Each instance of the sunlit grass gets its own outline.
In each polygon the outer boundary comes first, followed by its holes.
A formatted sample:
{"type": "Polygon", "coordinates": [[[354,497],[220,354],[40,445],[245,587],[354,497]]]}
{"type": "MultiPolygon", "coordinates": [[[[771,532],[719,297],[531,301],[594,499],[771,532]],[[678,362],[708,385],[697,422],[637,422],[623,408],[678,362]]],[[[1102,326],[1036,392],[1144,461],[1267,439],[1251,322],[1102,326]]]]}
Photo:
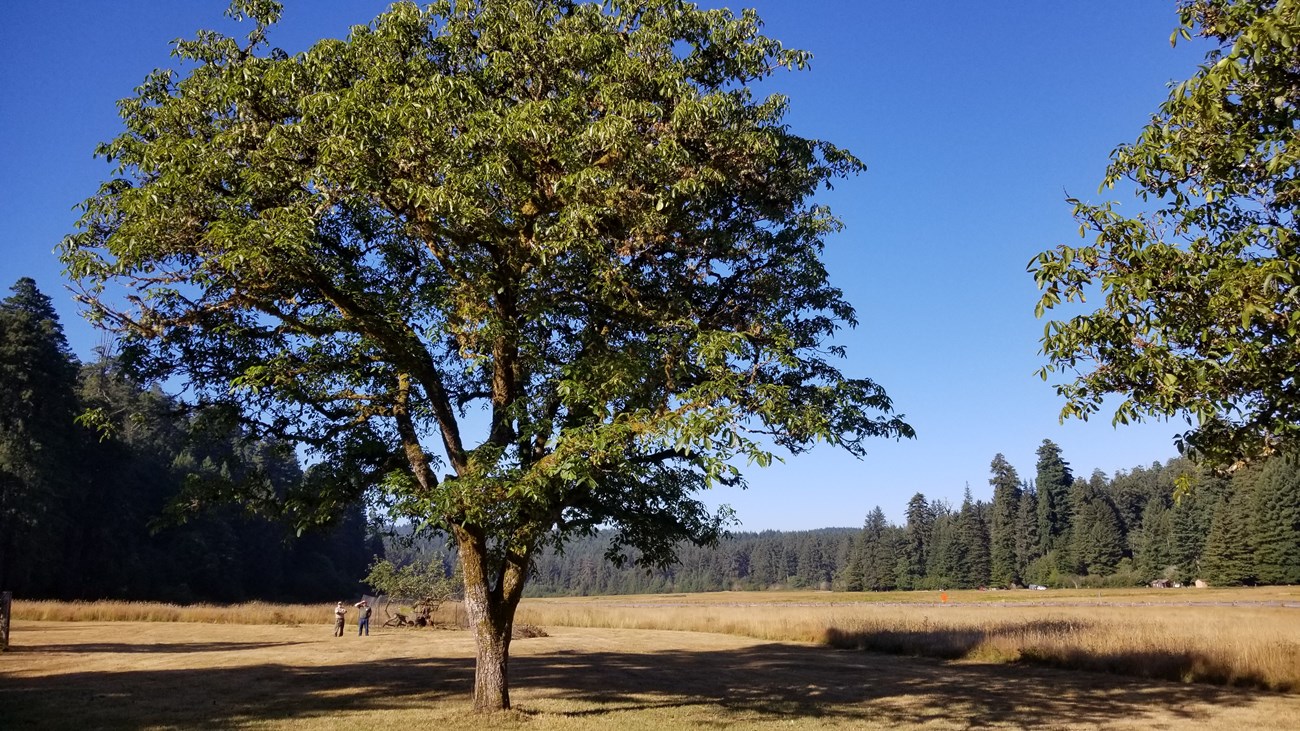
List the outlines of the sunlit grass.
{"type": "Polygon", "coordinates": [[[231,605],[198,604],[180,605],[152,602],[107,601],[83,602],[66,602],[15,599],[12,606],[13,618],[19,620],[77,622],[126,621],[137,622],[187,622],[217,624],[259,624],[280,625],[333,624],[332,605],[302,605],[253,602],[231,605]]]}
{"type": "MultiPolygon", "coordinates": [[[[770,592],[543,599],[525,599],[516,618],[519,625],[709,632],[777,642],[800,642],[834,647],[984,663],[1029,663],[1189,682],[1204,682],[1300,692],[1300,587],[1270,587],[1257,589],[1060,591],[1050,592],[910,592],[878,593],[770,592]]],[[[256,602],[230,606],[204,605],[181,606],[139,602],[14,601],[14,619],[69,622],[86,621],[187,622],[215,624],[331,625],[332,605],[284,605],[256,602]]],[[[465,627],[464,607],[449,602],[433,618],[443,627],[465,627]]]]}
{"type": "Polygon", "coordinates": [[[952,591],[944,602],[939,593],[757,595],[729,593],[649,597],[529,600],[521,606],[519,620],[538,625],[715,632],[767,640],[806,642],[844,648],[976,662],[1009,663],[1023,662],[1189,682],[1205,682],[1291,691],[1300,690],[1300,590],[1288,587],[1200,592],[1144,591],[1029,593],[1000,593],[952,591]]]}
{"type": "Polygon", "coordinates": [[[947,661],[829,649],[820,645],[769,642],[715,633],[556,627],[550,636],[512,643],[512,712],[481,717],[470,710],[475,648],[468,632],[381,628],[368,637],[333,637],[328,624],[290,626],[168,622],[16,622],[12,652],[0,656],[0,728],[82,729],[95,728],[230,728],[305,731],[366,728],[517,729],[532,731],[714,729],[964,729],[975,728],[1130,729],[1300,729],[1300,695],[1154,681],[1032,667],[947,661]]]}

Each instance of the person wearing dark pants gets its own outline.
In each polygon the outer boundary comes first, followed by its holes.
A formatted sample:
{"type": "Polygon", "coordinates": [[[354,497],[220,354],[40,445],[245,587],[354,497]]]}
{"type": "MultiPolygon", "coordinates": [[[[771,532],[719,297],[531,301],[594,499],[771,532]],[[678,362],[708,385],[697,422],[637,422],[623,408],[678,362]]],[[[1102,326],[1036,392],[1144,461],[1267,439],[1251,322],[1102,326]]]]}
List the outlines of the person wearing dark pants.
{"type": "Polygon", "coordinates": [[[364,635],[368,636],[369,632],[369,622],[371,614],[371,609],[367,601],[364,599],[354,605],[359,609],[358,630],[358,636],[364,635]]]}

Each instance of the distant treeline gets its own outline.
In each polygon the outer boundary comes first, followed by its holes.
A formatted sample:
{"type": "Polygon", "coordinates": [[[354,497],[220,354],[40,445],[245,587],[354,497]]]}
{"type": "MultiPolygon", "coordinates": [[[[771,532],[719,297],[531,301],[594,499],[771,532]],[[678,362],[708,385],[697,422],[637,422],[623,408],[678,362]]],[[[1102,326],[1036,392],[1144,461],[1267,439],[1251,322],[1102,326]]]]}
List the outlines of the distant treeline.
{"type": "MultiPolygon", "coordinates": [[[[647,570],[629,564],[618,568],[605,556],[614,533],[605,531],[567,543],[562,552],[547,549],[535,558],[527,592],[529,596],[561,596],[692,592],[786,588],[832,589],[840,567],[846,566],[861,531],[854,528],[827,528],[818,530],[787,532],[734,533],[713,547],[701,547],[687,543],[677,546],[678,563],[664,569],[647,570]]],[[[441,560],[449,573],[453,565],[455,550],[442,535],[412,541],[407,534],[388,538],[385,555],[397,564],[441,560]]]]}
{"type": "Polygon", "coordinates": [[[839,581],[846,590],[965,588],[1038,584],[1049,586],[1133,586],[1157,580],[1187,583],[1199,578],[1217,585],[1300,583],[1300,460],[1282,455],[1225,477],[1207,474],[1181,459],[1117,474],[1113,479],[1095,470],[1088,479],[1075,479],[1058,446],[1047,440],[1038,448],[1035,480],[1023,480],[999,453],[991,463],[992,501],[973,500],[969,487],[960,508],[918,494],[909,501],[904,526],[889,525],[879,508],[869,514],[839,581]]]}
{"type": "Polygon", "coordinates": [[[298,537],[288,523],[261,517],[222,498],[254,491],[275,502],[309,479],[287,446],[252,440],[217,414],[181,410],[162,390],[140,388],[111,357],[82,365],[70,351],[51,303],[31,279],[21,279],[0,304],[0,588],[26,598],[161,600],[172,602],[265,600],[286,601],[338,600],[354,594],[381,542],[370,539],[360,502],[330,528],[298,537]]]}
{"type": "MultiPolygon", "coordinates": [[[[975,500],[969,489],[960,507],[916,493],[909,502],[903,526],[890,524],[879,507],[869,513],[863,528],[734,534],[714,547],[678,546],[678,564],[652,572],[630,565],[618,568],[604,557],[612,534],[602,533],[567,545],[562,552],[546,551],[535,560],[529,595],[585,595],[802,588],[854,591],[1028,586],[1136,586],[1159,580],[1190,582],[1199,578],[1218,585],[1300,583],[1300,461],[1279,457],[1224,478],[1207,475],[1182,459],[1121,472],[1111,479],[1097,470],[1087,480],[1075,479],[1056,444],[1045,440],[1037,452],[1036,479],[1023,481],[1000,454],[991,463],[992,500],[975,500]]],[[[388,545],[389,556],[399,563],[441,555],[450,567],[451,553],[444,540],[397,541],[388,545]]]]}
{"type": "Polygon", "coordinates": [[[1049,587],[1088,587],[1137,585],[1156,580],[1184,583],[1199,579],[1218,585],[1300,583],[1300,465],[1295,458],[1277,457],[1227,477],[1208,475],[1181,458],[1108,477],[1098,470],[1085,480],[1075,479],[1058,446],[1047,440],[1038,448],[1035,480],[1022,480],[1001,454],[993,459],[991,470],[992,502],[972,498],[969,487],[959,508],[916,494],[907,505],[905,525],[888,524],[879,508],[869,513],[840,581],[844,589],[913,589],[997,587],[1043,583],[1049,587]]]}
{"type": "Polygon", "coordinates": [[[847,565],[859,537],[857,528],[827,528],[807,531],[772,531],[735,533],[711,549],[685,544],[678,549],[679,563],[666,569],[650,571],[629,566],[617,568],[603,557],[609,536],[603,535],[565,547],[563,554],[548,550],[535,561],[530,594],[534,596],[696,592],[729,590],[734,591],[776,588],[829,590],[836,586],[841,568],[847,565]]]}

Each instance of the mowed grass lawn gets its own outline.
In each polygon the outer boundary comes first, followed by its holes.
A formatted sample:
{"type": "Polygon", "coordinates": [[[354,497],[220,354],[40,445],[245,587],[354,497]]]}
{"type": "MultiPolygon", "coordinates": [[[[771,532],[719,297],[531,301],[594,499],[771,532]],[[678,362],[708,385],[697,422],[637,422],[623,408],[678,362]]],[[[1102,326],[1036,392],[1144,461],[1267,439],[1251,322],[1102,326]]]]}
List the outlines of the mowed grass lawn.
{"type": "MultiPolygon", "coordinates": [[[[514,641],[510,668],[515,711],[484,718],[469,712],[474,650],[469,633],[449,630],[374,629],[371,636],[358,638],[351,622],[344,638],[333,638],[324,606],[320,624],[248,624],[201,622],[53,621],[20,618],[14,621],[11,652],[0,654],[0,728],[251,728],[302,729],[435,727],[449,729],[930,728],[1300,729],[1300,694],[1196,683],[1181,683],[1007,662],[918,658],[716,632],[546,625],[549,636],[514,641]]],[[[815,596],[727,595],[531,602],[532,617],[573,610],[572,620],[607,602],[614,618],[650,611],[710,611],[724,625],[732,617],[819,610],[815,596]]],[[[1235,607],[1228,601],[1202,605],[1205,624],[1240,625],[1255,621],[1262,606],[1235,607]]],[[[1300,614],[1286,599],[1256,594],[1272,609],[1300,614]]],[[[952,614],[982,609],[973,601],[943,608],[952,614]]],[[[1300,623],[1292,623],[1293,638],[1300,634],[1300,623]]],[[[781,614],[777,624],[796,621],[781,614]]]]}

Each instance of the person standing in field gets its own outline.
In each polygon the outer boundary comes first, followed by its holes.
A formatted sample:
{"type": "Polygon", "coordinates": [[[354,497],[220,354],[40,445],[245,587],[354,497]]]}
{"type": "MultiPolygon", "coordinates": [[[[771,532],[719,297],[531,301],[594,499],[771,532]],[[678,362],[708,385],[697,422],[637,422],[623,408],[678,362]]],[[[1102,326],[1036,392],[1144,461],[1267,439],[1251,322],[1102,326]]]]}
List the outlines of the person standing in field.
{"type": "Polygon", "coordinates": [[[346,609],[341,601],[339,601],[334,611],[335,617],[335,626],[334,637],[340,637],[343,635],[345,624],[346,609]]]}
{"type": "Polygon", "coordinates": [[[364,599],[355,604],[359,611],[358,628],[358,636],[364,635],[368,636],[369,632],[369,622],[371,614],[371,609],[367,601],[364,599]]]}

